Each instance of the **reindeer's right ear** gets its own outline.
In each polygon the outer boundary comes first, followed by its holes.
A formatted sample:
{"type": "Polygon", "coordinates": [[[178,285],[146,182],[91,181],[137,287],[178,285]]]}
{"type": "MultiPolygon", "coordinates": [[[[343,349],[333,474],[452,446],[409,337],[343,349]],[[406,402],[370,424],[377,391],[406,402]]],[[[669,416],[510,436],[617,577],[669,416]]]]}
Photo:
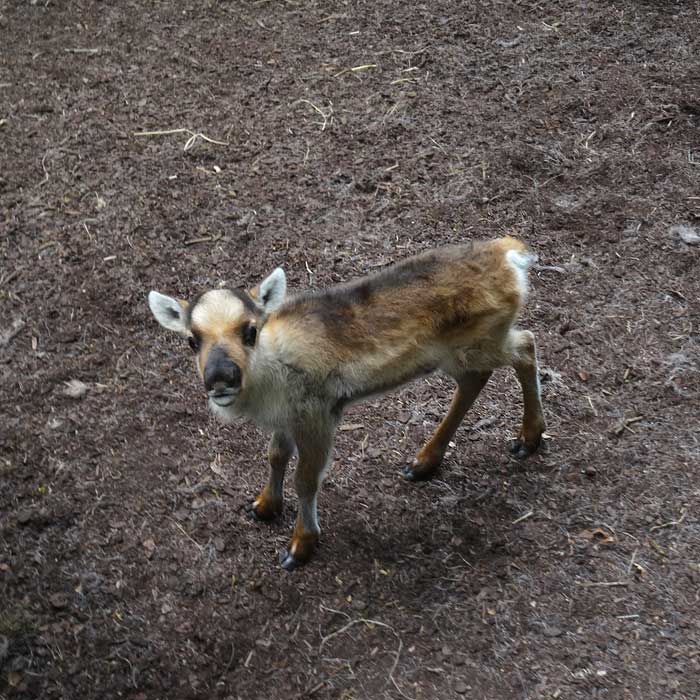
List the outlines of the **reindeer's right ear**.
{"type": "Polygon", "coordinates": [[[179,301],[175,299],[161,294],[155,291],[151,291],[148,296],[148,300],[151,311],[158,322],[167,329],[183,335],[187,334],[186,314],[188,304],[184,301],[179,301]]]}

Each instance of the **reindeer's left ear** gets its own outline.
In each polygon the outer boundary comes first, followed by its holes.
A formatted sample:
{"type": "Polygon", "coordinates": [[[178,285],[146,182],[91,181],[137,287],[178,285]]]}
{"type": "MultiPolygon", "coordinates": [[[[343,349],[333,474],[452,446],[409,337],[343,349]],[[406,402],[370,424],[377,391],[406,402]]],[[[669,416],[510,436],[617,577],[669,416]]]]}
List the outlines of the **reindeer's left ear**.
{"type": "Polygon", "coordinates": [[[250,291],[250,296],[262,307],[265,312],[269,313],[274,311],[282,305],[286,294],[286,276],[282,268],[278,267],[256,287],[250,291]]]}

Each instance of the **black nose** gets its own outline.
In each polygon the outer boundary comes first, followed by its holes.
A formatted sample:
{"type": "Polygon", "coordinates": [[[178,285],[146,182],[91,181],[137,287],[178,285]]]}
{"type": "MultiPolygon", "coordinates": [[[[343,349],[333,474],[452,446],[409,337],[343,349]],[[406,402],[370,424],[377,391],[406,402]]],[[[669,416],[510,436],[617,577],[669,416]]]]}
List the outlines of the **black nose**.
{"type": "Polygon", "coordinates": [[[228,357],[224,349],[217,346],[209,353],[204,372],[204,381],[207,391],[218,390],[222,390],[241,387],[241,372],[239,366],[228,357]]]}

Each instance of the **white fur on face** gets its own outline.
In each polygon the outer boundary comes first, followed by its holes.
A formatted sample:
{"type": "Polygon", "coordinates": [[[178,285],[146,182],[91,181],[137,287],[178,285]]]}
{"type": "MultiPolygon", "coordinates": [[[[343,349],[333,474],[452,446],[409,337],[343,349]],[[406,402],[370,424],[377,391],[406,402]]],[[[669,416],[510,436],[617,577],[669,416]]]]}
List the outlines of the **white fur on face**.
{"type": "Polygon", "coordinates": [[[225,424],[231,424],[239,415],[235,409],[235,401],[233,405],[224,407],[218,405],[212,401],[208,401],[208,405],[210,410],[215,417],[225,424]]]}
{"type": "Polygon", "coordinates": [[[225,289],[208,291],[198,300],[192,311],[191,324],[205,332],[218,331],[238,322],[246,314],[242,301],[225,289]]]}

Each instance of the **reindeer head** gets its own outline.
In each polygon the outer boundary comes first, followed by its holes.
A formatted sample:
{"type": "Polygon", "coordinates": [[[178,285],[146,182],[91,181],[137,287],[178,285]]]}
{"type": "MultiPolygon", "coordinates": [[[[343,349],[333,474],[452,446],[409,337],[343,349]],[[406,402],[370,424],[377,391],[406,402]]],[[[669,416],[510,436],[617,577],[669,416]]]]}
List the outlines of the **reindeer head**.
{"type": "Polygon", "coordinates": [[[235,413],[236,403],[246,390],[251,359],[255,351],[259,332],[268,315],[283,303],[286,292],[286,278],[282,268],[277,268],[255,288],[249,291],[225,289],[210,290],[201,294],[190,303],[163,295],[155,291],[150,292],[148,298],[150,308],[155,318],[162,326],[187,338],[190,347],[195,354],[198,371],[203,380],[211,409],[224,418],[235,413]]]}

